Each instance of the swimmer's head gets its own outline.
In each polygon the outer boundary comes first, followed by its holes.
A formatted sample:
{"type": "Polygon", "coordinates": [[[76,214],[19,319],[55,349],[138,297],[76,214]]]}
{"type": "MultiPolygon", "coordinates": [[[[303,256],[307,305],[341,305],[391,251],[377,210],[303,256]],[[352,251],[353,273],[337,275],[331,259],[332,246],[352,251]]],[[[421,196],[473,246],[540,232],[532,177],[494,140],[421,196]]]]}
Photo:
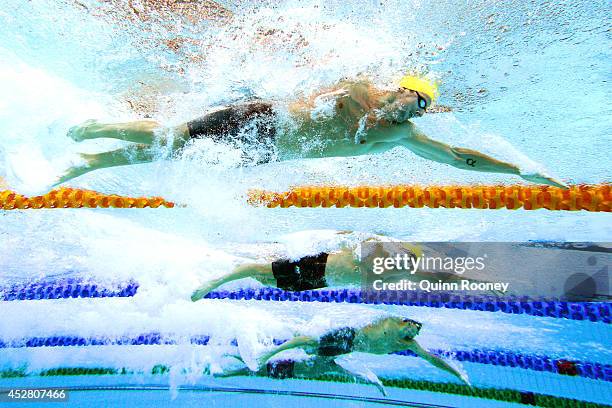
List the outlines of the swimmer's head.
{"type": "Polygon", "coordinates": [[[406,75],[400,80],[399,84],[399,88],[413,91],[421,95],[422,97],[427,98],[427,106],[434,102],[438,95],[438,86],[436,82],[414,76],[406,75]]]}
{"type": "Polygon", "coordinates": [[[400,327],[401,337],[405,340],[409,340],[413,339],[417,335],[418,335],[422,326],[420,322],[407,318],[402,318],[400,323],[400,327]]]}
{"type": "Polygon", "coordinates": [[[406,76],[400,81],[398,90],[388,93],[384,99],[380,111],[384,119],[399,123],[404,122],[414,117],[422,116],[431,105],[437,96],[437,84],[414,76],[406,76]]]}
{"type": "Polygon", "coordinates": [[[379,323],[383,328],[384,333],[388,336],[395,337],[401,341],[407,341],[411,340],[418,335],[422,325],[421,323],[408,318],[395,316],[385,318],[379,323]]]}

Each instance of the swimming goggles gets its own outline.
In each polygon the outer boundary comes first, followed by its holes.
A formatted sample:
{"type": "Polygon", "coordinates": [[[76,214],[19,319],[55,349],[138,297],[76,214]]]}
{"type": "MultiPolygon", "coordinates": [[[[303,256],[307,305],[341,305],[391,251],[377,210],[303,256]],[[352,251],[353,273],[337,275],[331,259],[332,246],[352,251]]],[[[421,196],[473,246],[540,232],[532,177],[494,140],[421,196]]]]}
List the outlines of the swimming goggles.
{"type": "Polygon", "coordinates": [[[413,91],[417,94],[418,100],[417,102],[420,109],[426,109],[427,105],[427,101],[421,96],[419,92],[415,91],[413,91]]]}
{"type": "MultiPolygon", "coordinates": [[[[427,100],[421,96],[419,92],[414,90],[411,90],[416,93],[418,99],[417,100],[418,107],[422,109],[426,109],[427,107],[427,100]]],[[[402,87],[401,89],[408,90],[410,89],[406,88],[402,87]]]]}

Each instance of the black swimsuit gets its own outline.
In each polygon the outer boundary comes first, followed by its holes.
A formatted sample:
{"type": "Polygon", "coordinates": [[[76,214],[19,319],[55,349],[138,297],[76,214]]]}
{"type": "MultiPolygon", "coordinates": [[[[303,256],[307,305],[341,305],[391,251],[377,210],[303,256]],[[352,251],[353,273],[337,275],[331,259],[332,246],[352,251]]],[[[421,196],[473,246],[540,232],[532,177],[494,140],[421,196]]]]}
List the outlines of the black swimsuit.
{"type": "MultiPolygon", "coordinates": [[[[190,138],[209,138],[218,142],[237,142],[243,144],[251,144],[255,143],[274,144],[276,133],[275,122],[276,116],[270,103],[258,101],[228,106],[212,112],[187,123],[190,138]],[[247,132],[249,126],[253,126],[255,131],[254,137],[252,132],[247,132]]],[[[271,155],[267,155],[263,159],[259,158],[258,162],[266,162],[271,160],[271,155]]]]}
{"type": "MultiPolygon", "coordinates": [[[[354,340],[356,336],[356,332],[354,328],[348,327],[334,329],[320,337],[317,351],[317,355],[325,357],[333,357],[353,352],[354,346],[354,340]]],[[[266,370],[269,377],[282,379],[295,377],[295,361],[289,360],[277,360],[279,361],[268,362],[266,366],[266,370]]]]}
{"type": "Polygon", "coordinates": [[[268,376],[274,378],[282,379],[287,378],[293,378],[294,376],[295,361],[289,360],[278,360],[280,361],[268,362],[266,366],[268,376]]]}
{"type": "Polygon", "coordinates": [[[314,256],[307,256],[302,258],[297,261],[283,260],[272,262],[272,271],[277,283],[277,287],[284,290],[293,291],[299,291],[310,290],[320,288],[327,286],[325,278],[325,271],[328,255],[327,253],[321,253],[314,256]]]}
{"type": "Polygon", "coordinates": [[[356,333],[355,329],[348,327],[336,329],[323,335],[319,340],[319,346],[317,352],[318,355],[323,356],[336,356],[349,353],[353,351],[356,333]]]}

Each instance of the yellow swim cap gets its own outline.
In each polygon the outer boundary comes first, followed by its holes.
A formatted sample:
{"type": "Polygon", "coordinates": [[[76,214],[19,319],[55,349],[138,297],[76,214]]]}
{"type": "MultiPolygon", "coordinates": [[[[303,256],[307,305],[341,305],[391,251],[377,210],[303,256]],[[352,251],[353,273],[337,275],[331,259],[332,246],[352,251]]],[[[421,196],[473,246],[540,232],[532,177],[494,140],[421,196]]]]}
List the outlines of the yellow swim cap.
{"type": "Polygon", "coordinates": [[[416,91],[420,93],[424,93],[430,98],[432,102],[437,98],[438,94],[438,86],[436,82],[428,80],[414,76],[406,75],[400,80],[399,86],[408,89],[416,91]]]}
{"type": "Polygon", "coordinates": [[[423,251],[421,246],[405,243],[401,243],[402,247],[406,250],[413,254],[417,257],[422,257],[423,255],[423,251]]]}

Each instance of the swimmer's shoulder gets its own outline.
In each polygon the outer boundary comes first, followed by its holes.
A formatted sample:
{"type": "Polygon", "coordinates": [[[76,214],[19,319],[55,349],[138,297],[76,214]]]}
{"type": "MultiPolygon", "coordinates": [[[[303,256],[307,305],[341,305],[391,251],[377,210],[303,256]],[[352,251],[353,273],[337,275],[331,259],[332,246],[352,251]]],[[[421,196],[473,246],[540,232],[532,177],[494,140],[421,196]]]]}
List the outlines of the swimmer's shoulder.
{"type": "Polygon", "coordinates": [[[344,79],[332,86],[320,89],[316,92],[309,95],[302,95],[288,105],[289,112],[295,115],[300,115],[309,114],[311,110],[315,108],[322,98],[326,100],[335,99],[337,104],[335,109],[342,111],[354,104],[361,106],[368,100],[371,88],[371,83],[364,79],[352,80],[344,79]]]}

